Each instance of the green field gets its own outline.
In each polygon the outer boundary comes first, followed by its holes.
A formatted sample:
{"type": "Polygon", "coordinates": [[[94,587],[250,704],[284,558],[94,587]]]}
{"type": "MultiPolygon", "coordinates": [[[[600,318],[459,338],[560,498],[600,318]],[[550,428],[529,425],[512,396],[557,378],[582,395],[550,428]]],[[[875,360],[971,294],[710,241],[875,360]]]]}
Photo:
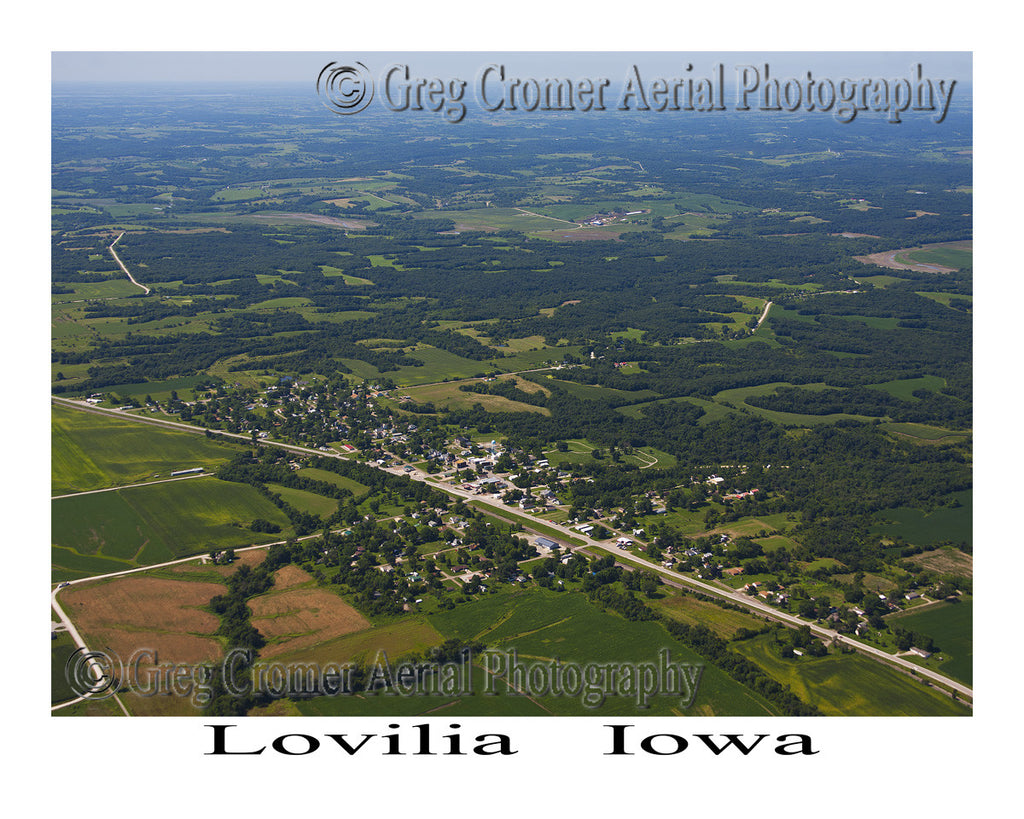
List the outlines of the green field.
{"type": "Polygon", "coordinates": [[[657,600],[651,601],[651,606],[665,616],[691,626],[704,625],[724,639],[731,639],[740,628],[756,630],[764,625],[763,620],[752,614],[725,608],[707,600],[699,599],[690,595],[680,594],[670,594],[657,600]]]}
{"type": "Polygon", "coordinates": [[[51,412],[51,494],[59,495],[145,481],[155,477],[166,478],[171,471],[200,467],[212,470],[231,459],[239,451],[236,445],[211,441],[200,435],[159,428],[155,426],[53,405],[51,412]]]}
{"type": "MultiPolygon", "coordinates": [[[[704,664],[701,658],[669,635],[657,622],[630,622],[614,614],[601,611],[581,595],[532,588],[482,597],[452,610],[431,615],[430,620],[444,636],[480,640],[510,663],[513,649],[518,663],[543,665],[557,659],[565,665],[657,663],[660,651],[667,649],[673,663],[704,664]]],[[[553,693],[534,697],[550,714],[568,715],[771,715],[776,711],[767,703],[716,668],[706,666],[692,707],[684,710],[677,696],[664,695],[653,698],[648,709],[640,711],[630,695],[609,695],[601,706],[591,709],[582,700],[582,694],[557,696],[553,693]]]]}
{"type": "Polygon", "coordinates": [[[867,385],[868,388],[883,390],[902,400],[911,401],[918,400],[912,395],[914,391],[922,389],[937,392],[946,385],[945,379],[937,376],[924,376],[913,379],[903,379],[881,383],[867,385]]]}
{"type": "Polygon", "coordinates": [[[901,438],[916,443],[928,444],[933,443],[955,443],[969,437],[970,433],[966,431],[955,431],[940,427],[914,423],[882,423],[881,428],[895,434],[901,438]]]}
{"type": "MultiPolygon", "coordinates": [[[[392,372],[388,372],[387,376],[399,386],[411,386],[471,377],[489,370],[490,366],[484,362],[467,359],[429,345],[420,345],[407,352],[411,357],[423,362],[423,366],[403,366],[392,372]]],[[[353,359],[341,359],[358,377],[373,380],[381,378],[383,374],[369,363],[353,359]]]]}
{"type": "Polygon", "coordinates": [[[322,517],[328,517],[338,509],[338,500],[304,490],[284,486],[278,484],[268,483],[267,486],[272,492],[281,496],[282,500],[300,511],[322,517]]]}
{"type": "Polygon", "coordinates": [[[973,490],[965,490],[951,495],[959,505],[954,508],[944,507],[930,512],[904,507],[877,513],[875,517],[879,522],[871,530],[882,535],[901,536],[911,544],[924,545],[946,541],[972,543],[973,503],[973,490]]]}
{"type": "Polygon", "coordinates": [[[733,648],[757,664],[778,681],[791,687],[795,694],[827,715],[840,716],[948,716],[969,714],[969,709],[937,691],[879,662],[857,654],[834,655],[818,658],[802,657],[784,660],[773,645],[770,634],[735,643],[733,648]]]}
{"type": "Polygon", "coordinates": [[[65,671],[66,665],[76,648],[75,643],[68,632],[61,632],[51,639],[51,703],[63,702],[75,698],[75,694],[69,685],[65,671]]]}
{"type": "Polygon", "coordinates": [[[928,607],[922,610],[888,618],[889,626],[896,626],[930,636],[939,648],[941,656],[946,658],[936,666],[938,670],[969,685],[973,685],[973,600],[957,603],[944,603],[928,607]]]}
{"type": "Polygon", "coordinates": [[[919,264],[938,265],[955,269],[963,269],[969,272],[973,269],[973,251],[949,247],[934,247],[932,248],[911,251],[903,254],[919,264]]]}
{"type": "Polygon", "coordinates": [[[342,488],[349,489],[354,495],[358,496],[368,491],[369,487],[352,479],[327,470],[310,467],[299,469],[297,474],[302,477],[329,483],[342,488]]]}
{"type": "Polygon", "coordinates": [[[192,554],[273,541],[289,536],[291,528],[285,515],[252,487],[206,477],[64,498],[50,502],[53,580],[69,579],[153,564],[192,554]],[[281,526],[281,534],[271,535],[254,532],[246,528],[258,517],[281,526]]]}
{"type": "MultiPolygon", "coordinates": [[[[777,411],[753,406],[745,403],[745,399],[750,396],[760,396],[772,394],[781,386],[795,386],[788,382],[774,382],[762,385],[722,390],[713,397],[715,402],[738,408],[742,408],[748,412],[760,415],[771,421],[784,425],[808,426],[845,420],[872,421],[875,417],[855,414],[839,413],[817,415],[777,411]]],[[[800,385],[801,390],[824,390],[828,387],[823,383],[800,385]]]]}

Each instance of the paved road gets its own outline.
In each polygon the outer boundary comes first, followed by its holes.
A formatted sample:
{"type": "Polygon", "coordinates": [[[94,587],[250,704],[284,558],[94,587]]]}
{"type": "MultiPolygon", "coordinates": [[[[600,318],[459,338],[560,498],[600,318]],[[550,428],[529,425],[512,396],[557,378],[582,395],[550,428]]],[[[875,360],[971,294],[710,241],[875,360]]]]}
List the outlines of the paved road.
{"type": "MultiPolygon", "coordinates": [[[[778,621],[797,626],[809,626],[812,633],[826,641],[844,645],[874,658],[913,672],[916,676],[931,679],[973,700],[973,689],[948,677],[888,653],[878,648],[851,639],[833,630],[782,611],[744,593],[730,591],[684,575],[632,554],[616,555],[620,561],[656,572],[661,576],[708,594],[725,599],[778,621]]],[[[406,473],[403,467],[389,467],[386,471],[406,475],[464,500],[478,501],[509,514],[511,510],[497,497],[475,493],[454,485],[442,484],[426,473],[416,468],[406,473]]],[[[101,409],[83,402],[55,397],[51,399],[56,403],[99,414],[132,419],[139,422],[205,434],[207,430],[183,423],[130,415],[114,410],[101,409]]],[[[609,544],[593,540],[566,526],[544,520],[544,526],[584,542],[583,548],[596,548],[608,552],[609,544]]],[[[263,439],[260,443],[303,454],[341,458],[340,454],[263,439]]],[[[210,430],[216,434],[249,442],[252,436],[210,430]]],[[[103,576],[108,577],[156,568],[150,566],[103,576]]],[[[531,519],[517,515],[525,527],[529,527],[531,519]]],[[[169,565],[183,561],[172,561],[169,565]]]]}
{"type": "MultiPolygon", "coordinates": [[[[776,620],[795,626],[809,626],[812,633],[829,643],[833,641],[851,648],[940,683],[968,697],[973,698],[973,692],[971,688],[943,675],[888,653],[883,650],[849,638],[833,630],[780,610],[742,592],[724,589],[671,570],[630,553],[615,555],[618,561],[652,571],[682,587],[690,587],[711,595],[728,600],[776,620]]],[[[413,478],[425,482],[468,500],[475,500],[507,512],[511,511],[499,498],[489,495],[478,495],[456,486],[440,485],[437,481],[429,480],[428,474],[415,469],[407,475],[413,478]]],[[[541,525],[560,531],[563,535],[585,541],[584,547],[568,547],[579,549],[596,548],[608,553],[615,548],[607,543],[594,540],[569,527],[544,520],[541,525]]],[[[530,519],[522,518],[522,524],[529,529],[530,519]]]]}

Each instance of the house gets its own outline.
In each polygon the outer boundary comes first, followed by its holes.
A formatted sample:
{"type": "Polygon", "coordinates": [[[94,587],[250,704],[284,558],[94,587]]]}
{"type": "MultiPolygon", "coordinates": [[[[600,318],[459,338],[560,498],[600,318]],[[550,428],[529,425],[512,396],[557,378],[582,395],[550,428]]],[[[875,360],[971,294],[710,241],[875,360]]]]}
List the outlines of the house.
{"type": "Polygon", "coordinates": [[[932,652],[929,652],[924,649],[915,646],[910,648],[910,653],[912,653],[923,658],[927,658],[932,656],[932,652]]]}

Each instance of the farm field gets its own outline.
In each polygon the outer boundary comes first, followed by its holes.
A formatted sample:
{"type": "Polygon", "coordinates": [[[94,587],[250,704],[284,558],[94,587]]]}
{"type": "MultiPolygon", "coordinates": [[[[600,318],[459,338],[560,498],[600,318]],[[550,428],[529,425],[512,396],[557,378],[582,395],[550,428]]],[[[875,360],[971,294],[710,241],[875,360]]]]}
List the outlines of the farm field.
{"type": "MultiPolygon", "coordinates": [[[[152,652],[141,657],[140,669],[145,672],[154,665],[185,663],[191,666],[218,662],[222,655],[222,646],[215,634],[220,622],[217,616],[203,609],[213,597],[226,591],[224,584],[182,577],[178,579],[135,575],[70,587],[61,594],[60,603],[79,630],[90,649],[107,652],[120,657],[130,671],[129,659],[137,651],[148,650],[152,652]]],[[[147,696],[131,691],[120,695],[131,713],[148,716],[169,715],[197,715],[202,712],[187,698],[161,695],[147,696]]]]}
{"type": "Polygon", "coordinates": [[[153,564],[192,554],[269,542],[286,537],[291,530],[289,522],[282,512],[250,486],[225,482],[209,477],[63,498],[51,502],[53,580],[63,580],[153,564]],[[282,533],[272,535],[255,532],[247,528],[257,517],[279,525],[282,533]]]}
{"type": "Polygon", "coordinates": [[[237,445],[210,441],[201,435],[162,429],[153,426],[54,405],[51,409],[51,491],[54,496],[145,481],[158,476],[166,479],[171,471],[199,467],[212,470],[231,459],[240,450],[237,445]]]}
{"type": "Polygon", "coordinates": [[[689,625],[705,625],[725,640],[731,639],[739,629],[744,628],[755,630],[763,626],[764,622],[761,618],[748,613],[724,608],[710,601],[699,599],[691,595],[671,593],[661,598],[653,601],[649,604],[656,610],[670,618],[689,625]]]}
{"type": "MultiPolygon", "coordinates": [[[[629,622],[616,615],[601,611],[578,594],[558,593],[541,589],[529,589],[486,597],[431,616],[431,620],[444,636],[481,640],[491,650],[508,653],[514,649],[520,662],[548,663],[556,658],[565,664],[657,662],[660,650],[667,649],[673,662],[702,664],[702,659],[669,635],[662,626],[654,622],[629,622]]],[[[653,699],[645,715],[673,714],[712,715],[770,715],[775,710],[752,692],[737,683],[715,667],[706,666],[693,705],[687,710],[681,709],[678,697],[660,696],[653,699]]],[[[552,713],[562,715],[634,715],[638,712],[630,696],[611,696],[598,708],[589,708],[577,697],[547,695],[535,698],[552,713]]]]}
{"type": "Polygon", "coordinates": [[[369,628],[371,622],[337,595],[325,589],[316,587],[313,578],[303,570],[293,565],[288,565],[275,572],[275,583],[271,590],[250,600],[248,604],[252,612],[251,621],[268,642],[260,651],[260,659],[267,660],[286,654],[300,652],[319,643],[369,628]]]}
{"type": "Polygon", "coordinates": [[[771,645],[772,635],[763,635],[733,644],[733,649],[750,659],[781,683],[789,685],[802,700],[817,707],[826,715],[839,716],[945,716],[970,714],[969,709],[931,688],[878,662],[859,655],[831,655],[820,658],[805,657],[790,659],[781,658],[771,645]]]}
{"type": "Polygon", "coordinates": [[[920,545],[947,541],[972,544],[973,501],[973,490],[966,490],[956,493],[952,496],[958,504],[956,508],[942,508],[929,512],[907,507],[903,507],[878,513],[875,517],[879,522],[873,527],[873,531],[885,535],[899,535],[912,544],[920,545]]]}
{"type": "Polygon", "coordinates": [[[889,618],[890,624],[930,636],[940,648],[941,655],[948,658],[935,666],[938,670],[968,684],[973,685],[973,600],[967,600],[959,603],[943,603],[889,618]]]}

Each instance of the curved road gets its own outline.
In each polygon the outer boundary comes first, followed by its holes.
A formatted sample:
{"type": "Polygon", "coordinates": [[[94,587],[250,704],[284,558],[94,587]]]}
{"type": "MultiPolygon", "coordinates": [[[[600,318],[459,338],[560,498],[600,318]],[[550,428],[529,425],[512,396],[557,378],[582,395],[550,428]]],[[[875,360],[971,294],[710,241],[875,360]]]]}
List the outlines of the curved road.
{"type": "Polygon", "coordinates": [[[131,282],[142,289],[147,296],[150,292],[150,288],[140,283],[135,279],[114,250],[114,246],[125,234],[123,231],[111,244],[108,249],[112,256],[131,282]]]}

